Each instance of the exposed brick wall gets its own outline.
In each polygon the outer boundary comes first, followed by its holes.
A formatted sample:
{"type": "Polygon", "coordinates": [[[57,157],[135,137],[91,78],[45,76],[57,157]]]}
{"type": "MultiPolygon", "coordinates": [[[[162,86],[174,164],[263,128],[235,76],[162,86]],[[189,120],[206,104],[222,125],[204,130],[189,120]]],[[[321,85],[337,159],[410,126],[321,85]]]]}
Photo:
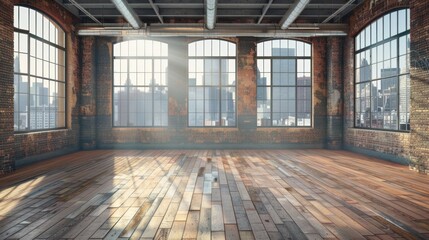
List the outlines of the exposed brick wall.
{"type": "Polygon", "coordinates": [[[187,60],[187,43],[198,39],[176,38],[162,39],[168,42],[170,51],[169,82],[169,126],[165,128],[112,128],[112,42],[117,40],[106,38],[97,38],[97,141],[100,146],[115,146],[119,144],[141,146],[145,145],[158,147],[163,146],[192,146],[196,147],[215,144],[237,145],[242,144],[256,144],[260,145],[267,144],[305,144],[313,146],[323,146],[325,140],[326,130],[326,38],[305,39],[313,43],[313,63],[314,67],[313,78],[313,111],[314,119],[313,128],[256,128],[256,43],[263,39],[251,38],[235,38],[229,39],[237,44],[237,112],[238,126],[233,128],[187,128],[187,60]]]}
{"type": "Polygon", "coordinates": [[[349,36],[353,37],[358,34],[361,30],[371,23],[376,19],[388,12],[396,8],[400,8],[409,7],[409,0],[365,0],[361,5],[354,9],[349,19],[349,36]]]}
{"type": "Polygon", "coordinates": [[[410,71],[411,81],[411,113],[410,122],[412,131],[411,134],[411,154],[413,166],[412,167],[419,171],[429,173],[429,87],[429,5],[429,1],[415,0],[410,0],[411,22],[411,67],[410,71]]]}
{"type": "Polygon", "coordinates": [[[1,90],[0,97],[0,159],[0,168],[3,164],[2,155],[9,155],[12,160],[12,165],[18,160],[25,158],[78,147],[79,126],[78,121],[78,100],[80,75],[79,64],[79,40],[75,33],[74,25],[77,20],[76,18],[53,0],[37,1],[39,0],[1,0],[0,5],[1,32],[0,39],[1,58],[0,71],[1,90]],[[67,129],[23,134],[14,134],[13,123],[13,96],[14,92],[13,77],[13,4],[17,4],[30,7],[42,12],[56,21],[65,31],[67,35],[66,43],[67,53],[67,100],[67,129]]]}
{"type": "Polygon", "coordinates": [[[14,165],[13,161],[14,157],[14,153],[13,148],[14,144],[13,131],[13,113],[14,109],[13,98],[14,94],[13,77],[13,46],[14,48],[13,39],[13,3],[9,1],[0,1],[0,78],[0,175],[9,172],[13,169],[14,165]]]}
{"type": "MultiPolygon", "coordinates": [[[[410,133],[394,132],[389,132],[377,130],[370,130],[354,128],[354,41],[354,37],[364,28],[373,21],[392,10],[398,8],[409,7],[408,0],[393,0],[377,1],[367,0],[354,10],[349,19],[349,36],[345,38],[344,49],[344,66],[343,64],[344,74],[344,144],[346,148],[357,148],[365,150],[369,150],[377,153],[386,154],[385,156],[393,159],[397,157],[404,159],[410,159],[410,133]]],[[[413,13],[410,17],[414,18],[413,13]]],[[[415,127],[412,123],[411,128],[415,127]]]]}

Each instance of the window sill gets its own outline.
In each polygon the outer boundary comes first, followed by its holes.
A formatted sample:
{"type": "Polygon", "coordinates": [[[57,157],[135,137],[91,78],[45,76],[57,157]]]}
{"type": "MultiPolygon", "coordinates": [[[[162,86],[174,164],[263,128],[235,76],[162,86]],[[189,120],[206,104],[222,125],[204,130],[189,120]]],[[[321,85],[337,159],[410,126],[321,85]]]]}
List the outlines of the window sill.
{"type": "Polygon", "coordinates": [[[66,128],[63,128],[59,129],[54,129],[38,130],[30,131],[14,132],[14,135],[22,135],[39,134],[51,133],[62,132],[67,132],[71,130],[72,129],[66,128]]]}

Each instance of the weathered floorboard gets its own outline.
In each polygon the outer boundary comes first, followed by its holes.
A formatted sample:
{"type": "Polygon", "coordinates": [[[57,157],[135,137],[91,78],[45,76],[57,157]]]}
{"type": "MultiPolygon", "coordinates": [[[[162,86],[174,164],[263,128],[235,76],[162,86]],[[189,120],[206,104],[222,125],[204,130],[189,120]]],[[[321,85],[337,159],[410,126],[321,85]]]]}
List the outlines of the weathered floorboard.
{"type": "Polygon", "coordinates": [[[75,153],[42,162],[19,170],[12,174],[0,178],[0,239],[228,239],[429,239],[429,177],[409,171],[407,167],[344,151],[317,150],[97,150],[75,153]]]}

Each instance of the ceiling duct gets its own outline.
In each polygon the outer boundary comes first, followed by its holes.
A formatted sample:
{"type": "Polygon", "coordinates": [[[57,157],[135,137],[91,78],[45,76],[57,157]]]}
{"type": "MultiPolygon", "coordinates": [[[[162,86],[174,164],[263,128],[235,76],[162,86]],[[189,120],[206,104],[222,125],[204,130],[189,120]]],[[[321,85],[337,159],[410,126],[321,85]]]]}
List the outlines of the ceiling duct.
{"type": "Polygon", "coordinates": [[[217,0],[205,0],[206,16],[205,15],[206,21],[206,25],[207,29],[211,30],[214,29],[216,21],[216,14],[217,4],[217,0]]]}

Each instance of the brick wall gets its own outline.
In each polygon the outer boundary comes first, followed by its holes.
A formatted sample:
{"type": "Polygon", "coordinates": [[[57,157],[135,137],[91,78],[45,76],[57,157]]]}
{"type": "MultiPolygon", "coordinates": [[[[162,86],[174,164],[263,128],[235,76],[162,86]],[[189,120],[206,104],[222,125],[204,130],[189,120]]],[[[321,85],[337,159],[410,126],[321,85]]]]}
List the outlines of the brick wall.
{"type": "MultiPolygon", "coordinates": [[[[354,38],[360,31],[373,21],[392,10],[398,8],[409,7],[408,0],[389,0],[381,1],[367,0],[354,10],[349,19],[349,36],[345,38],[344,53],[344,146],[348,149],[370,154],[385,158],[389,160],[404,162],[410,161],[410,140],[411,134],[409,133],[361,129],[354,128],[354,38]]],[[[412,122],[411,129],[416,127],[412,122]]],[[[415,18],[412,12],[410,18],[415,18]]],[[[414,112],[413,106],[411,106],[411,111],[414,112]]],[[[413,24],[410,29],[413,31],[413,24]]],[[[412,89],[412,96],[415,91],[412,89]]],[[[411,82],[415,81],[412,77],[411,82]]]]}
{"type": "Polygon", "coordinates": [[[78,121],[78,100],[80,75],[79,62],[79,40],[75,33],[74,25],[77,20],[74,16],[64,9],[53,0],[40,1],[36,0],[4,0],[0,2],[0,17],[1,21],[0,26],[1,31],[0,38],[1,59],[0,70],[0,80],[1,84],[0,93],[0,171],[5,167],[3,157],[8,154],[12,160],[12,167],[17,161],[24,160],[31,158],[35,159],[39,156],[51,156],[56,154],[54,153],[68,152],[78,147],[79,126],[78,121]],[[13,4],[17,4],[30,7],[42,12],[52,18],[63,28],[67,35],[66,43],[67,53],[67,104],[67,129],[63,130],[45,131],[32,133],[14,134],[13,123],[13,97],[14,93],[13,76],[13,4]]]}
{"type": "Polygon", "coordinates": [[[14,158],[13,115],[14,108],[13,99],[14,92],[13,81],[13,46],[14,48],[13,39],[13,4],[9,1],[0,1],[0,78],[0,174],[10,172],[14,166],[12,159],[14,158]]]}
{"type": "Polygon", "coordinates": [[[97,38],[97,102],[97,143],[102,147],[132,146],[145,147],[199,147],[220,146],[225,147],[258,146],[270,147],[270,145],[285,147],[290,146],[299,147],[303,146],[322,147],[324,143],[326,132],[326,38],[305,39],[313,43],[313,65],[315,66],[313,74],[313,111],[314,119],[313,128],[256,128],[256,43],[263,39],[251,38],[240,38],[228,39],[237,43],[237,127],[229,128],[187,128],[187,121],[187,52],[187,43],[198,39],[178,38],[167,38],[162,40],[168,42],[170,54],[169,69],[169,126],[165,128],[112,128],[112,43],[117,39],[97,38]]]}
{"type": "Polygon", "coordinates": [[[411,153],[412,167],[416,170],[423,172],[429,173],[429,16],[429,1],[415,0],[410,0],[411,22],[411,67],[410,71],[411,81],[411,116],[410,121],[412,129],[411,136],[411,153]]]}

